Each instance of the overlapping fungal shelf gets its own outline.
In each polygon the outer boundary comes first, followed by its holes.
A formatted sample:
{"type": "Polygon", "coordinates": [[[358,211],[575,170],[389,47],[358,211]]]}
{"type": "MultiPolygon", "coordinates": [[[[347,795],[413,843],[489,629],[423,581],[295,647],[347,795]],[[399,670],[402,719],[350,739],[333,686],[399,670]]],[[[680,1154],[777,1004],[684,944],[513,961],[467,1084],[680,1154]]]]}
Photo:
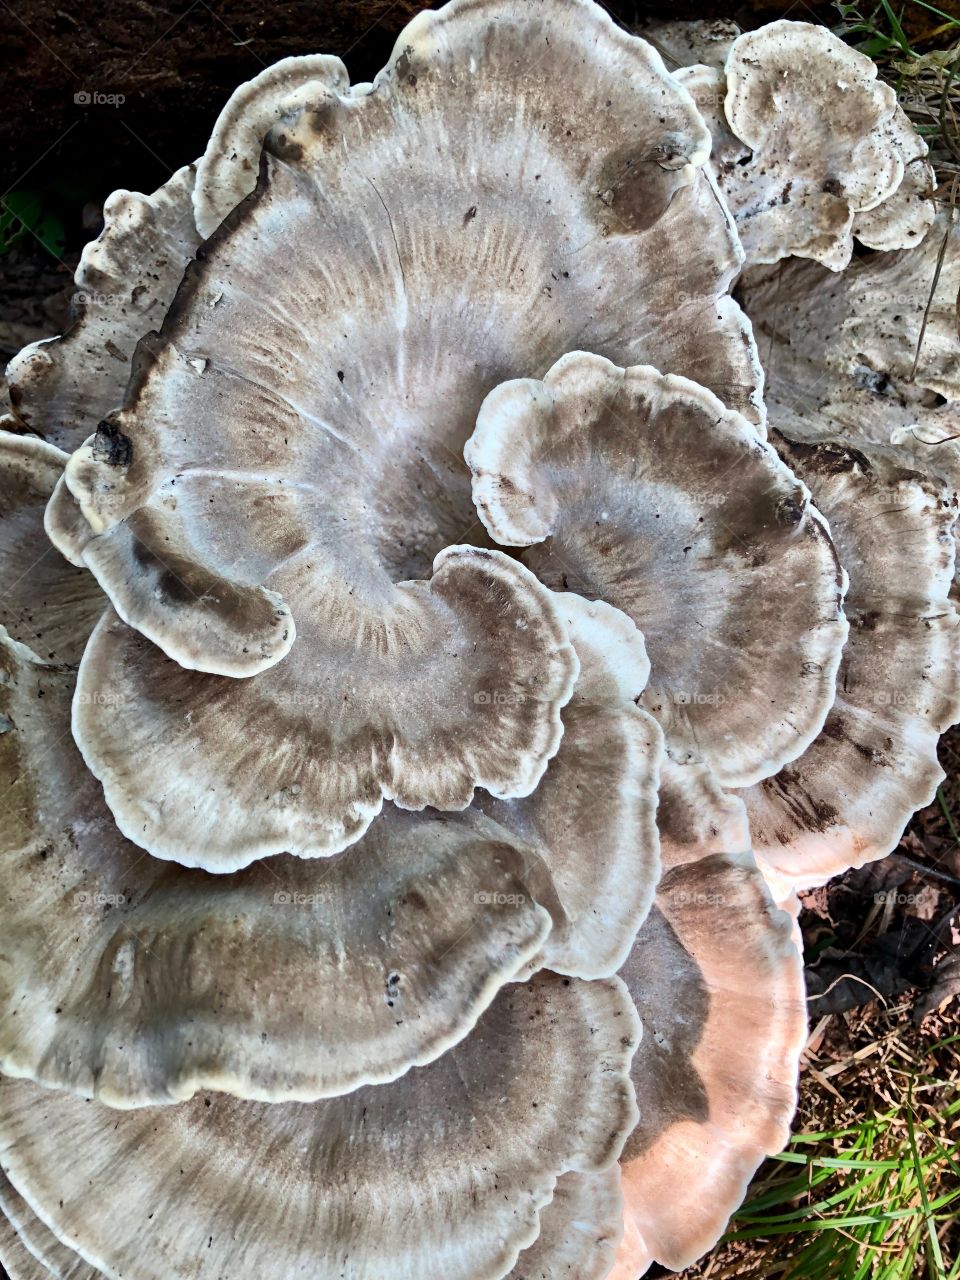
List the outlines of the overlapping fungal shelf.
{"type": "Polygon", "coordinates": [[[351,87],[344,64],[326,52],[285,59],[236,90],[201,156],[150,195],[116,192],[76,274],[83,302],[68,333],[26,348],[10,363],[0,434],[0,764],[6,798],[0,858],[0,1259],[12,1280],[605,1280],[637,1280],[654,1261],[680,1270],[715,1244],[761,1161],[788,1141],[806,1021],[794,893],[889,851],[938,783],[937,738],[960,714],[955,594],[958,457],[957,230],[936,203],[926,149],[869,60],[810,23],[653,25],[631,35],[591,0],[455,0],[410,22],[374,83],[351,87]]]}

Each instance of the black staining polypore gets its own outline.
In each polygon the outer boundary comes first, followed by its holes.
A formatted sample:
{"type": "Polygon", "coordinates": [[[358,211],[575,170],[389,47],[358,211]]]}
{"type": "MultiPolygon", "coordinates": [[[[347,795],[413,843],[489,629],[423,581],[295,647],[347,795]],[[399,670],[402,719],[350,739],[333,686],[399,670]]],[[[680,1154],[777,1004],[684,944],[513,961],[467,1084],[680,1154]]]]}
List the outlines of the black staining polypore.
{"type": "Polygon", "coordinates": [[[117,423],[105,418],[98,425],[92,448],[93,456],[95,460],[116,468],[128,468],[132,460],[133,446],[129,438],[121,432],[117,423]]]}

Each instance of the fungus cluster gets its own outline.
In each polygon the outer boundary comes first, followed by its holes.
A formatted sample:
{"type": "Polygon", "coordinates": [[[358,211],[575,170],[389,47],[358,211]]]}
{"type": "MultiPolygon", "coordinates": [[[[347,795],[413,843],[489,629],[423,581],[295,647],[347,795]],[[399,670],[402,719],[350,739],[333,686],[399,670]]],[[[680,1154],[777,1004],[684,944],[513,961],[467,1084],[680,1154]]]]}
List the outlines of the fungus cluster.
{"type": "Polygon", "coordinates": [[[26,348],[10,363],[0,435],[0,765],[4,791],[0,865],[0,1257],[12,1280],[505,1280],[635,1280],[654,1262],[680,1270],[715,1243],[761,1160],[787,1141],[806,1026],[795,892],[889,851],[938,783],[937,736],[960,717],[954,539],[958,481],[957,231],[936,209],[925,149],[871,63],[822,29],[785,21],[741,35],[728,23],[622,31],[593,0],[454,0],[413,19],[375,82],[353,86],[336,57],[286,58],[234,93],[201,156],[152,195],[116,192],[76,274],[84,300],[68,333],[26,348]]]}

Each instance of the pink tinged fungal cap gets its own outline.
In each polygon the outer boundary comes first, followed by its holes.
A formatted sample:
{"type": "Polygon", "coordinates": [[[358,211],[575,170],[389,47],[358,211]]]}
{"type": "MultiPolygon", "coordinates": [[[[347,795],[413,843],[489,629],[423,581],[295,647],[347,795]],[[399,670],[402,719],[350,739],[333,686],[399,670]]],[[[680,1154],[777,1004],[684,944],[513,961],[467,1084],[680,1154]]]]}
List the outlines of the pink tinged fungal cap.
{"type": "Polygon", "coordinates": [[[643,1039],[631,1066],[642,1116],[621,1157],[626,1227],[610,1280],[637,1280],[654,1260],[676,1271],[688,1266],[717,1242],[763,1159],[785,1146],[795,1105],[799,1061],[806,1035],[806,1010],[801,957],[793,940],[794,919],[775,906],[750,851],[717,852],[724,843],[738,844],[744,833],[743,803],[722,795],[698,767],[671,765],[663,774],[660,821],[666,869],[653,908],[622,971],[643,1023],[643,1039]]]}

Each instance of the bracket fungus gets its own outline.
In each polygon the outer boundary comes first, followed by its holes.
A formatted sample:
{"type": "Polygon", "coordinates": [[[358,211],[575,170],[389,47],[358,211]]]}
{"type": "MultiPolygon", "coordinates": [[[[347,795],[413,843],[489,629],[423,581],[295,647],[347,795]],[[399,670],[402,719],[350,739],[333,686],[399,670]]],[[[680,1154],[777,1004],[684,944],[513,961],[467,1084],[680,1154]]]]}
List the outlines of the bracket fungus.
{"type": "Polygon", "coordinates": [[[796,888],[809,888],[847,869],[889,854],[897,845],[911,814],[931,801],[944,775],[936,757],[939,736],[960,718],[960,619],[952,599],[957,501],[945,499],[941,485],[836,446],[780,443],[781,456],[806,480],[827,518],[851,581],[844,605],[851,627],[842,658],[836,700],[820,734],[800,758],[744,794],[755,849],[779,898],[796,888]]]}
{"type": "Polygon", "coordinates": [[[806,480],[830,522],[851,583],[845,605],[853,625],[841,665],[837,701],[818,739],[794,765],[745,794],[756,849],[778,894],[818,884],[848,868],[883,856],[895,847],[911,814],[930,800],[943,774],[936,757],[939,735],[960,718],[960,623],[953,594],[960,449],[955,441],[960,380],[955,317],[960,265],[957,230],[943,213],[919,248],[875,255],[838,276],[809,261],[748,273],[741,287],[761,341],[768,378],[766,392],[775,442],[784,459],[806,480]]]}
{"type": "Polygon", "coordinates": [[[945,211],[918,248],[874,255],[836,276],[809,262],[786,262],[775,270],[748,272],[740,286],[758,331],[767,373],[766,395],[772,424],[789,440],[804,443],[836,443],[943,482],[948,496],[960,490],[960,443],[957,438],[960,407],[960,363],[957,358],[956,298],[960,289],[960,224],[945,211]]]}
{"type": "Polygon", "coordinates": [[[933,197],[936,186],[935,170],[928,160],[928,146],[912,124],[899,104],[885,129],[895,151],[900,153],[904,169],[903,177],[898,186],[873,209],[858,211],[854,217],[852,231],[862,245],[875,250],[888,251],[911,247],[920,244],[936,219],[936,207],[933,197]]]}
{"type": "Polygon", "coordinates": [[[639,33],[657,48],[670,68],[683,68],[694,65],[722,68],[733,42],[741,33],[736,21],[722,19],[700,20],[668,20],[647,21],[640,26],[639,33]]]}
{"type": "Polygon", "coordinates": [[[59,1239],[37,1215],[4,1175],[0,1172],[0,1264],[5,1270],[10,1280],[103,1280],[103,1273],[88,1264],[59,1239]]]}
{"type": "Polygon", "coordinates": [[[702,40],[694,30],[685,41],[679,32],[672,38],[678,59],[689,45],[689,55],[676,76],[692,94],[712,134],[712,168],[737,225],[748,265],[771,264],[791,256],[811,258],[838,272],[850,264],[854,235],[867,247],[885,250],[919,245],[934,219],[934,176],[926,145],[897,102],[893,88],[877,79],[876,64],[821,26],[782,19],[736,37],[712,57],[699,57],[702,40]]]}
{"type": "MultiPolygon", "coordinates": [[[[556,600],[583,661],[559,754],[534,795],[452,813],[402,811],[390,804],[367,835],[342,855],[320,863],[281,856],[227,877],[147,857],[121,835],[69,736],[75,669],[40,661],[30,650],[2,636],[0,767],[8,817],[0,850],[4,885],[0,919],[10,947],[0,991],[0,1064],[6,1073],[97,1097],[116,1108],[171,1103],[212,1088],[263,1100],[316,1098],[391,1079],[434,1058],[466,1035],[500,988],[525,969],[543,967],[588,978],[610,976],[623,960],[650,905],[659,870],[656,803],[663,738],[651,717],[635,705],[650,672],[641,636],[617,610],[570,595],[556,600]],[[55,914],[63,928],[51,934],[44,923],[55,914]]],[[[37,607],[37,625],[46,630],[48,613],[74,634],[81,628],[88,602],[76,597],[71,616],[59,606],[65,593],[55,587],[37,607]]],[[[114,685],[88,697],[91,716],[109,722],[121,712],[124,690],[114,685]]],[[[25,541],[39,543],[41,511],[34,503],[20,526],[25,541]]],[[[0,501],[21,489],[0,473],[0,501]]],[[[65,582],[77,573],[54,553],[65,582]]]]}
{"type": "Polygon", "coordinates": [[[122,403],[136,348],[143,335],[161,324],[188,264],[200,243],[192,213],[193,166],[183,167],[151,196],[124,190],[113,193],[104,204],[104,228],[100,236],[85,247],[75,274],[74,322],[63,336],[30,344],[8,364],[7,375],[12,412],[0,425],[36,435],[62,448],[73,450],[97,429],[98,423],[122,403]]]}
{"type": "Polygon", "coordinates": [[[564,738],[537,791],[527,799],[502,800],[478,795],[475,805],[533,850],[546,868],[563,913],[555,922],[537,962],[547,968],[586,978],[607,976],[619,967],[651,905],[660,870],[658,825],[655,819],[663,751],[661,731],[652,716],[639,706],[651,670],[641,634],[626,615],[601,601],[588,602],[571,592],[557,596],[581,665],[573,697],[563,712],[564,738]]]}
{"type": "Polygon", "coordinates": [[[626,1230],[610,1280],[634,1280],[655,1260],[677,1271],[689,1265],[716,1243],[764,1158],[783,1149],[795,1107],[800,1056],[807,1034],[802,962],[792,938],[793,920],[775,907],[752,855],[709,854],[666,872],[658,890],[656,907],[641,931],[631,958],[620,972],[632,994],[644,1026],[644,1036],[631,1070],[643,1119],[628,1139],[621,1161],[626,1230]]]}
{"type": "Polygon", "coordinates": [[[395,615],[368,629],[347,601],[339,620],[317,612],[287,660],[251,680],[232,680],[184,669],[108,611],[95,630],[80,666],[73,729],[88,766],[100,780],[120,830],[154,855],[217,872],[235,871],[261,857],[283,852],[309,857],[336,853],[361,837],[388,797],[405,808],[463,809],[479,785],[498,795],[525,795],[533,790],[561,741],[560,707],[570,698],[578,663],[550,594],[526,570],[498,552],[453,547],[438,555],[432,581],[413,585],[395,601],[395,615]],[[116,711],[109,719],[95,713],[106,689],[115,693],[116,711]]]}
{"type": "MultiPolygon", "coordinates": [[[[657,54],[585,1],[545,7],[485,0],[419,16],[374,84],[338,91],[320,75],[311,100],[270,130],[258,188],[216,231],[185,279],[158,338],[142,342],[125,404],[70,461],[65,480],[92,532],[79,550],[122,618],[184,667],[216,675],[259,676],[245,687],[178,673],[114,625],[103,624],[87,653],[86,672],[120,666],[143,702],[216,706],[217,722],[270,722],[325,774],[323,789],[304,779],[286,824],[244,813],[249,858],[291,847],[310,854],[335,852],[360,835],[387,796],[406,806],[463,807],[477,784],[507,796],[531,789],[553,751],[572,674],[543,595],[515,561],[456,542],[479,530],[459,455],[485,393],[508,376],[547,366],[578,340],[619,357],[647,358],[692,374],[759,421],[759,369],[746,322],[727,292],[741,259],[729,221],[703,171],[709,137],[689,97],[666,73],[657,54]],[[489,744],[490,716],[471,701],[495,666],[518,695],[489,744]],[[301,730],[282,702],[294,689],[315,696],[328,712],[324,737],[301,730]],[[521,116],[511,106],[529,81],[532,57],[542,86],[521,116]],[[401,678],[417,667],[429,673],[429,688],[401,678]],[[493,144],[483,120],[500,120],[493,144]],[[576,122],[565,101],[576,85],[576,122]],[[424,580],[440,550],[442,571],[424,580]]],[[[182,726],[169,743],[180,812],[211,817],[207,866],[226,870],[237,862],[218,848],[238,835],[216,799],[229,735],[206,739],[182,726]]],[[[123,828],[154,855],[185,856],[187,839],[136,806],[118,749],[79,717],[77,734],[123,828]]],[[[267,79],[260,86],[266,101],[289,90],[267,79]]]]}
{"type": "Polygon", "coordinates": [[[538,1213],[549,1201],[558,1177],[568,1172],[597,1173],[612,1166],[638,1115],[627,1070],[639,1036],[639,1023],[620,979],[586,983],[545,973],[500,994],[468,1039],[435,1062],[396,1081],[312,1104],[251,1102],[203,1095],[177,1107],[116,1112],[97,1103],[16,1080],[0,1080],[0,1168],[56,1235],[112,1280],[133,1273],[147,1280],[193,1275],[197,1280],[242,1274],[272,1280],[307,1273],[316,1280],[341,1280],[345,1264],[365,1280],[416,1280],[433,1273],[455,1280],[505,1276],[538,1234],[538,1213]],[[99,1193],[88,1197],[91,1179],[99,1193]]]}
{"type": "Polygon", "coordinates": [[[742,416],[725,408],[706,388],[645,366],[622,369],[597,356],[579,352],[566,355],[540,380],[509,381],[487,396],[466,449],[478,511],[492,537],[503,545],[527,547],[525,562],[551,586],[561,582],[619,607],[643,629],[654,671],[642,703],[662,722],[670,749],[704,761],[725,786],[750,785],[800,754],[819,732],[834,697],[836,672],[847,627],[842,613],[843,575],[824,520],[809,502],[809,493],[742,416]]]}
{"type": "Polygon", "coordinates": [[[724,67],[728,88],[723,110],[731,130],[750,150],[749,161],[722,174],[721,187],[733,210],[749,263],[769,263],[791,254],[814,257],[837,270],[847,265],[852,248],[851,231],[855,214],[879,206],[902,183],[905,159],[891,125],[897,106],[895,90],[878,79],[876,65],[821,26],[781,20],[740,36],[733,44],[724,67]]]}
{"type": "Polygon", "coordinates": [[[938,735],[960,716],[960,647],[955,538],[960,484],[957,229],[934,209],[927,150],[870,61],[813,25],[651,24],[648,41],[620,29],[593,0],[457,0],[413,19],[374,82],[352,86],[338,57],[287,57],[235,91],[201,155],[150,196],[118,191],[77,271],[77,318],[64,336],[27,347],[8,367],[9,409],[0,421],[0,935],[0,1258],[13,1280],[422,1280],[637,1280],[653,1262],[682,1269],[717,1241],[761,1161],[787,1141],[806,1026],[796,892],[888,851],[936,785],[938,735]]]}
{"type": "MultiPolygon", "coordinates": [[[[623,1201],[617,1164],[594,1173],[569,1172],[558,1177],[551,1200],[539,1211],[539,1234],[534,1244],[523,1250],[505,1280],[573,1280],[603,1280],[611,1271],[623,1229],[623,1201]]],[[[64,1243],[42,1222],[0,1173],[0,1261],[11,1280],[104,1280],[105,1273],[89,1265],[81,1256],[64,1243]]]]}
{"type": "Polygon", "coordinates": [[[619,1243],[623,1235],[623,1200],[619,1167],[614,1164],[610,1168],[592,1173],[568,1173],[559,1177],[551,1201],[541,1210],[538,1239],[521,1253],[507,1280],[605,1280],[611,1273],[619,1243]]]}

